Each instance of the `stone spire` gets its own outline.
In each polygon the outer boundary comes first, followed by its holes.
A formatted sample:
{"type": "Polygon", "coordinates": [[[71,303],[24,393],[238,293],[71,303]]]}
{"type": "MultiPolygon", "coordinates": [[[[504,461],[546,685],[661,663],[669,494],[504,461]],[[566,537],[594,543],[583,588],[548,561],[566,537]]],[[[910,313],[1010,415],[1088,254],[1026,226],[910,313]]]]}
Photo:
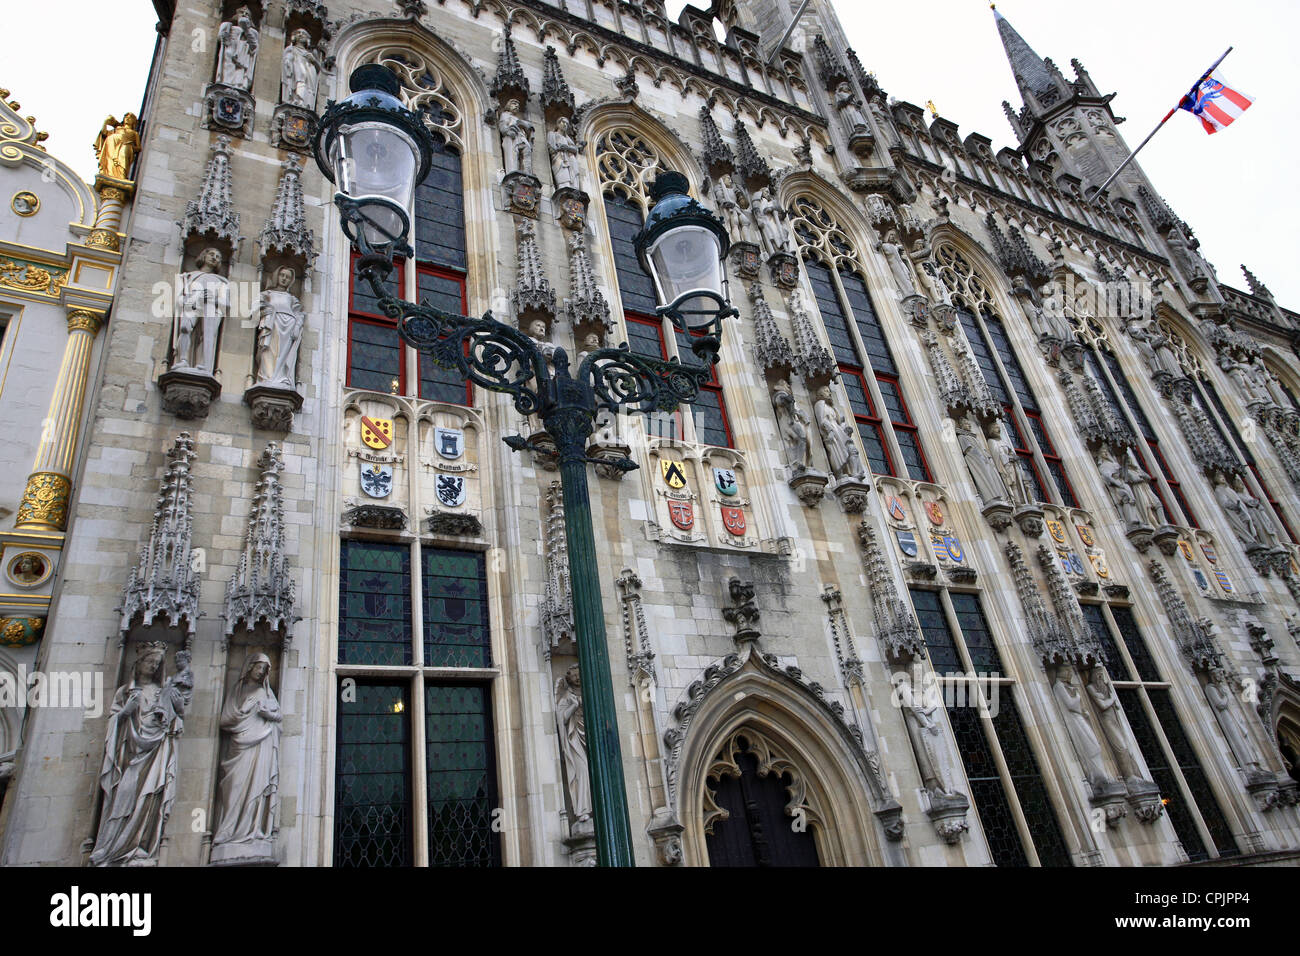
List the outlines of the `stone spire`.
{"type": "Polygon", "coordinates": [[[795,340],[796,364],[800,375],[810,384],[820,384],[830,380],[836,375],[837,365],[831,353],[823,346],[814,329],[812,321],[803,305],[801,296],[797,290],[790,298],[789,309],[795,340]]]}
{"type": "Polygon", "coordinates": [[[859,545],[867,575],[869,593],[871,593],[878,638],[891,660],[906,660],[923,658],[925,645],[918,623],[909,605],[899,594],[869,518],[858,527],[859,545]]]}
{"type": "Polygon", "coordinates": [[[148,540],[140,551],[138,563],[131,571],[124,589],[120,628],[123,638],[135,624],[146,628],[159,618],[165,618],[171,627],[178,628],[185,619],[186,644],[194,637],[198,616],[199,580],[191,555],[192,524],[191,509],[191,466],[196,456],[189,432],[181,432],[169,452],[148,540]]]}
{"type": "Polygon", "coordinates": [[[746,186],[751,192],[756,192],[771,184],[771,169],[757,150],[744,123],[737,118],[735,128],[737,143],[737,151],[736,168],[743,178],[746,186]]]}
{"type": "Polygon", "coordinates": [[[294,254],[309,262],[315,258],[314,235],[307,225],[301,183],[302,159],[291,153],[282,164],[282,172],[271,214],[258,237],[258,244],[264,256],[274,252],[294,254]]]}
{"type": "Polygon", "coordinates": [[[1055,88],[1053,77],[1043,58],[1039,57],[1009,22],[994,8],[995,22],[1017,85],[1026,103],[1030,102],[1027,93],[1039,98],[1055,88]]]}
{"type": "Polygon", "coordinates": [[[228,584],[223,615],[226,637],[230,637],[241,623],[246,630],[252,631],[259,622],[264,620],[272,632],[280,632],[287,643],[295,619],[295,588],[285,553],[284,514],[280,477],[284,464],[278,443],[270,442],[258,460],[260,475],[249,514],[245,545],[235,573],[228,584]]]}
{"type": "Polygon", "coordinates": [[[530,218],[518,217],[516,221],[516,229],[518,248],[518,266],[515,286],[512,296],[520,328],[526,330],[529,323],[538,318],[544,319],[549,327],[555,313],[555,295],[546,276],[537,242],[535,223],[530,218]]]}
{"type": "Polygon", "coordinates": [[[1049,592],[1063,634],[1072,646],[1074,656],[1084,663],[1096,663],[1102,659],[1100,644],[1086,621],[1077,598],[1060,567],[1057,553],[1040,543],[1037,549],[1037,559],[1048,582],[1049,592]]]}
{"type": "Polygon", "coordinates": [[[735,165],[735,158],[731,149],[723,140],[710,110],[714,102],[712,99],[700,109],[700,118],[702,133],[704,163],[712,176],[716,177],[732,171],[735,165]]]}
{"type": "Polygon", "coordinates": [[[219,135],[212,147],[212,155],[208,163],[198,198],[188,202],[186,212],[180,226],[184,240],[204,233],[227,241],[233,246],[238,242],[240,217],[232,201],[230,136],[219,135]]]}
{"type": "Polygon", "coordinates": [[[1184,658],[1194,671],[1207,671],[1220,665],[1223,656],[1212,635],[1200,622],[1193,618],[1189,609],[1183,598],[1170,580],[1164,566],[1154,558],[1149,564],[1148,569],[1168,618],[1170,632],[1175,635],[1184,658]]]}
{"type": "Polygon", "coordinates": [[[1068,635],[1063,631],[1057,618],[1047,607],[1041,592],[1028,567],[1021,549],[1015,542],[1009,540],[1004,547],[1004,553],[1011,568],[1018,595],[1026,615],[1026,620],[1032,645],[1042,661],[1049,664],[1065,661],[1072,659],[1074,649],[1068,635]]]}
{"type": "Polygon", "coordinates": [[[795,367],[795,360],[788,341],[778,328],[773,314],[762,293],[761,285],[755,281],[749,288],[749,297],[753,304],[754,324],[756,338],[755,347],[755,354],[763,368],[768,371],[777,370],[780,375],[795,367]]]}
{"type": "Polygon", "coordinates": [[[509,24],[504,27],[502,44],[495,75],[488,91],[503,104],[516,97],[522,101],[526,101],[530,93],[529,82],[521,66],[511,35],[509,24]]]}
{"type": "Polygon", "coordinates": [[[608,304],[597,286],[586,246],[584,233],[575,232],[568,235],[570,275],[570,293],[565,302],[567,314],[577,342],[581,347],[584,336],[594,332],[602,339],[613,327],[608,304]]]}
{"type": "Polygon", "coordinates": [[[540,98],[543,110],[549,120],[554,120],[561,116],[572,117],[575,111],[575,97],[562,72],[555,48],[549,45],[545,50],[544,61],[543,83],[540,98]]]}
{"type": "Polygon", "coordinates": [[[1244,275],[1250,290],[1253,295],[1271,300],[1273,297],[1270,291],[1243,263],[1240,267],[1244,275]]]}

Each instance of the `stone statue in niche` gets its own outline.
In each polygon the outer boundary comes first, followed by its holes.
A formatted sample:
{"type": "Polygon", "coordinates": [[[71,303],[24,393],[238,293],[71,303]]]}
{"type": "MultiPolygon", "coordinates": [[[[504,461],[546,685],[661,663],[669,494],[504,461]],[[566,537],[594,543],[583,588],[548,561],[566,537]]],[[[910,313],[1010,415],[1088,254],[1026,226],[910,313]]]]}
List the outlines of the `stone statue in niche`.
{"type": "Polygon", "coordinates": [[[748,212],[742,205],[743,198],[740,191],[735,188],[730,174],[724,173],[713,186],[713,198],[726,224],[733,242],[743,240],[747,234],[750,217],[748,212]]]}
{"type": "Polygon", "coordinates": [[[899,140],[895,130],[893,120],[881,98],[877,96],[872,98],[869,105],[879,135],[884,146],[887,150],[899,146],[899,140]]]}
{"type": "Polygon", "coordinates": [[[809,430],[811,422],[806,412],[797,405],[788,381],[780,380],[773,388],[772,398],[782,436],[785,443],[788,461],[793,474],[803,474],[810,466],[810,441],[809,430]]]}
{"type": "Polygon", "coordinates": [[[1267,393],[1275,405],[1285,409],[1291,407],[1291,403],[1283,390],[1277,378],[1267,367],[1263,360],[1262,356],[1256,355],[1251,362],[1252,376],[1257,387],[1267,393]]]}
{"type": "Polygon", "coordinates": [[[908,680],[900,680],[896,686],[902,712],[924,787],[933,794],[953,795],[949,783],[951,775],[944,755],[945,751],[942,745],[942,729],[937,718],[941,705],[941,700],[926,700],[924,694],[918,699],[908,680]]]}
{"type": "Polygon", "coordinates": [[[259,45],[259,32],[254,28],[249,8],[241,7],[236,12],[233,20],[222,23],[218,32],[218,55],[215,82],[244,91],[249,91],[252,83],[255,61],[259,45]]]}
{"type": "Polygon", "coordinates": [[[1093,669],[1087,690],[1095,705],[1101,727],[1116,761],[1121,776],[1126,780],[1142,780],[1136,761],[1129,747],[1128,737],[1125,732],[1118,698],[1103,667],[1098,666],[1093,669]]]}
{"type": "Polygon", "coordinates": [[[1137,504],[1137,499],[1130,484],[1128,471],[1115,458],[1109,447],[1103,446],[1098,453],[1097,465],[1099,473],[1106,485],[1107,492],[1128,528],[1144,525],[1144,521],[1137,504]]]}
{"type": "Polygon", "coordinates": [[[955,436],[984,507],[994,503],[1007,501],[1006,492],[1001,476],[994,461],[980,436],[971,425],[968,417],[963,416],[954,420],[955,436]]]}
{"type": "Polygon", "coordinates": [[[534,124],[522,118],[522,109],[519,100],[512,98],[500,112],[497,125],[500,134],[505,166],[504,170],[506,174],[521,173],[532,175],[532,164],[534,124]]]}
{"type": "Polygon", "coordinates": [[[567,791],[573,815],[570,825],[590,819],[592,809],[585,725],[579,667],[574,663],[558,680],[555,688],[556,704],[556,718],[565,767],[567,791]]]}
{"type": "Polygon", "coordinates": [[[537,317],[528,323],[527,334],[538,346],[543,357],[549,360],[553,359],[558,346],[551,341],[545,320],[537,317]]]}
{"type": "Polygon", "coordinates": [[[256,352],[257,384],[291,390],[296,388],[296,365],[306,318],[300,302],[290,291],[297,278],[296,271],[286,265],[276,270],[272,288],[261,291],[256,312],[259,316],[256,352]]]}
{"type": "Polygon", "coordinates": [[[1127,480],[1134,495],[1139,514],[1143,522],[1153,526],[1158,526],[1165,523],[1165,513],[1163,504],[1153,489],[1151,480],[1138,462],[1134,449],[1130,447],[1127,452],[1125,467],[1127,480]]]}
{"type": "Polygon", "coordinates": [[[209,246],[200,253],[196,270],[181,274],[174,336],[171,369],[191,371],[210,376],[214,375],[221,327],[228,303],[228,280],[218,273],[224,263],[220,250],[209,246]]]}
{"type": "Polygon", "coordinates": [[[118,689],[111,705],[100,777],[103,800],[97,837],[90,858],[91,866],[133,866],[156,865],[166,822],[175,797],[178,739],[183,729],[184,688],[170,682],[164,685],[163,668],[166,646],[163,642],[148,642],[139,646],[128,683],[118,689]]]}
{"type": "Polygon", "coordinates": [[[282,713],[278,701],[270,685],[270,659],[264,653],[253,653],[246,660],[242,676],[231,692],[222,710],[220,724],[225,742],[225,751],[219,767],[214,823],[213,860],[267,856],[272,853],[272,839],[277,827],[278,797],[278,774],[282,713]]]}
{"type": "Polygon", "coordinates": [[[905,249],[898,241],[897,233],[891,231],[885,241],[876,244],[876,249],[885,256],[901,297],[905,298],[917,294],[912,272],[905,259],[905,249]]]}
{"type": "Polygon", "coordinates": [[[292,33],[291,44],[284,51],[281,76],[281,102],[309,110],[314,110],[321,64],[318,53],[311,48],[311,37],[307,30],[299,28],[292,33]]]}
{"type": "Polygon", "coordinates": [[[1086,778],[1094,793],[1099,793],[1104,790],[1108,781],[1102,760],[1101,745],[1085,714],[1082,695],[1073,666],[1065,664],[1058,668],[1052,691],[1065,716],[1065,726],[1085,773],[1086,778]]]}
{"type": "Polygon", "coordinates": [[[867,128],[866,119],[860,107],[860,102],[847,81],[841,81],[834,90],[835,106],[844,130],[848,133],[867,128]]]}
{"type": "Polygon", "coordinates": [[[769,187],[754,197],[751,205],[752,217],[757,228],[762,249],[765,255],[771,256],[780,253],[788,254],[790,250],[790,241],[782,222],[783,213],[778,204],[773,187],[769,187]]]}
{"type": "Polygon", "coordinates": [[[568,188],[581,191],[580,145],[574,137],[572,123],[567,117],[560,117],[554,130],[547,135],[547,142],[555,186],[556,190],[568,188]]]}
{"type": "Polygon", "coordinates": [[[1006,436],[1006,430],[1000,420],[994,420],[989,427],[988,442],[992,458],[1001,478],[1010,501],[1015,505],[1030,504],[1036,499],[1026,479],[1020,457],[1006,436]]]}
{"type": "Polygon", "coordinates": [[[824,443],[831,469],[836,478],[861,479],[865,475],[858,449],[853,436],[853,430],[846,422],[843,416],[835,407],[829,386],[822,386],[818,391],[814,411],[815,418],[824,443]]]}
{"type": "Polygon", "coordinates": [[[1171,348],[1172,340],[1158,325],[1154,319],[1148,318],[1129,326],[1127,331],[1145,360],[1152,374],[1167,373],[1175,377],[1182,376],[1182,370],[1171,348]]]}
{"type": "MultiPolygon", "coordinates": [[[[1233,485],[1229,483],[1222,472],[1215,472],[1214,479],[1215,483],[1214,490],[1215,497],[1234,532],[1247,549],[1262,547],[1262,542],[1252,514],[1246,505],[1245,499],[1241,496],[1233,485]]],[[[1240,484],[1239,478],[1235,484],[1240,484]]]]}
{"type": "Polygon", "coordinates": [[[1204,687],[1205,696],[1220,727],[1242,769],[1248,772],[1259,773],[1264,771],[1261,757],[1233,704],[1233,693],[1227,688],[1228,682],[1227,674],[1222,669],[1216,669],[1204,687]]]}
{"type": "Polygon", "coordinates": [[[1255,529],[1257,538],[1262,545],[1271,548],[1281,548],[1285,546],[1279,536],[1270,511],[1263,503],[1249,491],[1242,477],[1238,475],[1233,478],[1233,490],[1243,505],[1255,529]]]}

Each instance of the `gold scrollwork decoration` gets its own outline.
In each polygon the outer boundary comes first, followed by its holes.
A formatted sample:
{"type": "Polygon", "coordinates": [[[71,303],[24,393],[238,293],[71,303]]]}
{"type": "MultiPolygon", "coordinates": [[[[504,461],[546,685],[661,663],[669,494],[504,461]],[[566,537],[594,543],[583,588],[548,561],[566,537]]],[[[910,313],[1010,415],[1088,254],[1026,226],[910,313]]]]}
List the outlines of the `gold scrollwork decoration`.
{"type": "Polygon", "coordinates": [[[36,472],[29,476],[28,483],[15,519],[16,528],[39,527],[65,530],[71,485],[69,477],[53,472],[36,472]]]}
{"type": "Polygon", "coordinates": [[[106,229],[94,229],[87,238],[86,245],[93,247],[98,247],[117,252],[120,248],[120,239],[116,232],[106,229]]]}
{"type": "Polygon", "coordinates": [[[68,314],[68,332],[79,331],[89,332],[92,336],[96,335],[102,326],[102,315],[84,310],[76,310],[68,314]]]}
{"type": "Polygon", "coordinates": [[[0,259],[0,286],[49,295],[57,295],[69,278],[67,270],[54,270],[46,269],[31,263],[12,259],[0,259]]]}

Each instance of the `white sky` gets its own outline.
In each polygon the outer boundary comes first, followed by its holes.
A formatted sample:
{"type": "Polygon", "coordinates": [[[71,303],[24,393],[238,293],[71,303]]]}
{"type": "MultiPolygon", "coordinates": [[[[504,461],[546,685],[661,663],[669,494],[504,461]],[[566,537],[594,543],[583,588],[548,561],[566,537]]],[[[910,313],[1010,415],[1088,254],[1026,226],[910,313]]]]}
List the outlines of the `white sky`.
{"type": "MultiPolygon", "coordinates": [[[[1204,252],[1227,284],[1246,288],[1237,264],[1245,262],[1285,306],[1300,309],[1300,269],[1296,268],[1295,224],[1300,222],[1300,191],[1293,177],[1300,151],[1300,130],[1286,92],[1293,82],[1294,41],[1300,34],[1300,5],[1291,0],[1183,0],[1179,3],[1124,0],[1002,0],[999,9],[1040,56],[1051,57],[1069,78],[1069,58],[1079,57],[1102,92],[1117,91],[1112,107],[1129,121],[1118,130],[1133,148],[1227,45],[1236,46],[1222,68],[1231,82],[1258,99],[1248,112],[1228,129],[1209,137],[1190,114],[1177,113],[1137,159],[1176,212],[1194,228],[1204,252]]],[[[105,116],[139,109],[154,43],[156,19],[149,0],[64,0],[56,15],[67,31],[56,32],[43,3],[7,4],[5,14],[7,43],[0,67],[0,83],[50,137],[44,145],[89,180],[96,172],[91,144],[105,116]]],[[[944,117],[993,139],[995,149],[1016,144],[1000,105],[1004,98],[1021,105],[989,8],[984,0],[907,0],[901,3],[840,0],[834,6],[859,57],[891,96],[920,105],[931,98],[944,117]]],[[[668,0],[673,14],[685,3],[668,0]]]]}

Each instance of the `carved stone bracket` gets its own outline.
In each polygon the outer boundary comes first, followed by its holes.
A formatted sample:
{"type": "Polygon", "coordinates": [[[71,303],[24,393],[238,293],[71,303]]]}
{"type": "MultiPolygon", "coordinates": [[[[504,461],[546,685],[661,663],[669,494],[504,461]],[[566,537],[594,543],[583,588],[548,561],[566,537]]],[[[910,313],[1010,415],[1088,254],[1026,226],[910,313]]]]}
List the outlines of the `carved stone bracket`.
{"type": "Polygon", "coordinates": [[[1044,511],[1035,504],[1027,504],[1016,508],[1013,514],[1013,518],[1022,532],[1027,536],[1033,538],[1041,536],[1044,529],[1044,511]]]}
{"type": "Polygon", "coordinates": [[[785,290],[792,290],[797,286],[799,272],[798,261],[794,256],[787,253],[776,252],[768,258],[768,264],[772,281],[778,288],[785,290]]]}
{"type": "Polygon", "coordinates": [[[867,482],[854,477],[846,477],[840,479],[832,486],[832,490],[839,500],[845,512],[849,514],[859,514],[863,512],[868,504],[871,485],[867,482]]]}
{"type": "Polygon", "coordinates": [[[222,129],[244,138],[250,134],[255,110],[255,101],[249,92],[231,86],[213,83],[204,88],[204,117],[201,123],[202,127],[208,129],[222,129]]]}
{"type": "Polygon", "coordinates": [[[1006,500],[995,500],[982,508],[981,513],[995,531],[1001,531],[1009,527],[1012,521],[1013,508],[1006,500]]]}
{"type": "Polygon", "coordinates": [[[304,152],[310,151],[312,140],[316,131],[317,117],[315,113],[302,107],[281,103],[274,108],[270,129],[271,145],[276,148],[304,152]]]}
{"type": "Polygon", "coordinates": [[[760,613],[755,602],[755,589],[752,582],[743,582],[737,578],[730,578],[728,584],[728,590],[734,606],[722,608],[723,617],[737,629],[732,638],[740,645],[756,640],[761,636],[758,627],[760,613]]]}
{"type": "Polygon", "coordinates": [[[408,518],[405,511],[400,507],[371,504],[359,504],[345,510],[342,516],[343,524],[355,527],[400,531],[406,529],[408,518]]]}
{"type": "Polygon", "coordinates": [[[541,180],[528,172],[516,171],[506,175],[501,183],[504,206],[508,212],[536,219],[539,213],[541,196],[541,180]]]}
{"type": "Polygon", "coordinates": [[[211,405],[221,393],[221,384],[215,377],[181,370],[164,372],[157,381],[162,394],[163,409],[181,419],[190,420],[202,418],[207,415],[211,405]]]}
{"type": "Polygon", "coordinates": [[[789,479],[789,484],[804,505],[808,507],[817,507],[823,499],[830,477],[824,473],[810,469],[794,476],[789,479]]]}
{"type": "Polygon", "coordinates": [[[426,529],[431,533],[452,536],[478,536],[482,534],[483,530],[480,520],[476,515],[466,513],[434,511],[425,521],[426,529]]]}
{"type": "Polygon", "coordinates": [[[759,275],[761,270],[761,250],[757,244],[746,241],[739,241],[732,244],[730,255],[730,261],[739,277],[748,280],[756,279],[759,275]]]}
{"type": "Polygon", "coordinates": [[[571,187],[561,187],[554,192],[552,202],[557,219],[564,229],[581,232],[585,227],[591,197],[584,191],[571,187]]]}
{"type": "Polygon", "coordinates": [[[282,433],[291,431],[294,414],[302,408],[303,398],[297,391],[262,385],[250,387],[244,394],[244,400],[251,410],[251,416],[254,426],[260,429],[282,433]]]}

